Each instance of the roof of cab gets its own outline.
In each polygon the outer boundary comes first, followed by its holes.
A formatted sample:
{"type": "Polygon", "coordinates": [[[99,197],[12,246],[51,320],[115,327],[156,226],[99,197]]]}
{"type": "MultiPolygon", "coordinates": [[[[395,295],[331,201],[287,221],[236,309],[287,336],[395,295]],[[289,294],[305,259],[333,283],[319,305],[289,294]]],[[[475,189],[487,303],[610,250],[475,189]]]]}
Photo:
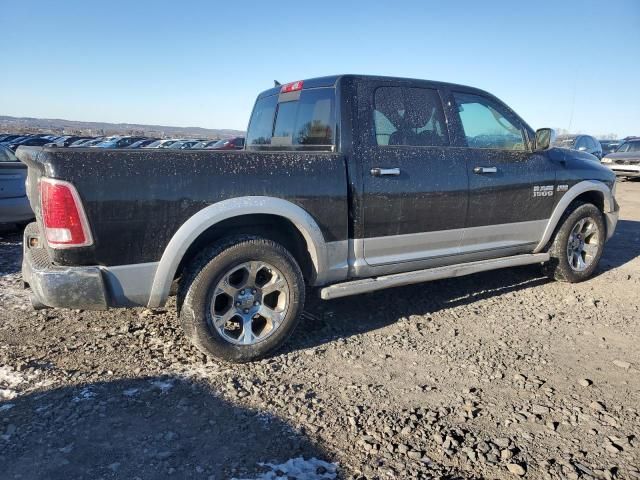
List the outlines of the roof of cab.
{"type": "MultiPolygon", "coordinates": [[[[372,75],[352,74],[340,74],[301,80],[305,83],[303,89],[325,87],[335,87],[339,80],[346,77],[363,80],[394,81],[427,83],[441,86],[463,88],[471,90],[475,90],[479,92],[488,93],[477,88],[463,85],[433,80],[398,77],[372,75]]],[[[257,98],[262,98],[280,93],[281,86],[275,86],[260,93],[257,98]]],[[[281,84],[284,85],[290,82],[281,84]]]]}
{"type": "MultiPolygon", "coordinates": [[[[309,79],[303,79],[304,89],[310,88],[327,87],[334,87],[339,79],[345,75],[334,75],[330,76],[320,77],[309,79]]],[[[264,91],[259,94],[258,98],[261,98],[273,95],[279,93],[282,87],[279,85],[264,91]]],[[[286,83],[281,84],[285,85],[286,83]]]]}
{"type": "MultiPolygon", "coordinates": [[[[497,97],[487,91],[474,87],[452,83],[433,80],[398,77],[372,75],[352,74],[341,74],[303,80],[303,89],[323,87],[335,87],[340,80],[346,78],[367,81],[383,81],[405,83],[414,85],[419,84],[426,88],[432,88],[443,87],[454,90],[461,89],[466,92],[474,94],[479,94],[500,101],[497,97]]],[[[276,86],[259,94],[258,99],[280,93],[282,86],[276,86]]],[[[533,131],[526,121],[519,116],[511,107],[501,102],[517,118],[522,122],[532,135],[533,131]]]]}

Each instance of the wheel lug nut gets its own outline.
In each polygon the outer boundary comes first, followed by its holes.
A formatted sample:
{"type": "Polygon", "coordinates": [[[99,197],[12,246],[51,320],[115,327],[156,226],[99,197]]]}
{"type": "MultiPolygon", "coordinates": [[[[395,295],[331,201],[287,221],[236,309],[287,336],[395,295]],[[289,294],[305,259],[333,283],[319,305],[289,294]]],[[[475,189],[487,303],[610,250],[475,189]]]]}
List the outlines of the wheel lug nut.
{"type": "Polygon", "coordinates": [[[243,295],[245,294],[245,290],[243,288],[241,291],[240,289],[240,294],[243,295]]]}
{"type": "Polygon", "coordinates": [[[256,292],[256,289],[252,289],[251,292],[253,294],[257,293],[256,292]]]}
{"type": "Polygon", "coordinates": [[[259,301],[255,301],[254,304],[254,306],[259,306],[260,304],[260,302],[259,301]]]}
{"type": "Polygon", "coordinates": [[[245,308],[243,311],[244,313],[248,313],[249,311],[250,310],[245,308]]]}
{"type": "Polygon", "coordinates": [[[236,307],[240,306],[240,302],[238,300],[236,303],[235,301],[235,306],[238,306],[236,307]]]}

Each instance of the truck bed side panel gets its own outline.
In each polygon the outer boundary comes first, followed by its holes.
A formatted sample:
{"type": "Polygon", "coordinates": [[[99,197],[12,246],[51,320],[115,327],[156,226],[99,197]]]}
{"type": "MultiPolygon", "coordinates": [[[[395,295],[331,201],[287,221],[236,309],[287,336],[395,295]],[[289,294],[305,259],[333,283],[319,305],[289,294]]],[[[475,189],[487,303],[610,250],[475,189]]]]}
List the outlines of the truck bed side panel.
{"type": "Polygon", "coordinates": [[[37,169],[49,177],[71,181],[78,190],[88,217],[95,243],[92,247],[56,251],[52,252],[54,262],[63,265],[118,265],[158,261],[172,236],[187,219],[208,205],[230,198],[254,195],[272,196],[288,200],[304,209],[316,220],[327,242],[347,239],[348,227],[347,183],[345,161],[341,155],[332,153],[295,153],[188,151],[156,151],[84,149],[62,150],[45,149],[37,158],[37,169]]]}

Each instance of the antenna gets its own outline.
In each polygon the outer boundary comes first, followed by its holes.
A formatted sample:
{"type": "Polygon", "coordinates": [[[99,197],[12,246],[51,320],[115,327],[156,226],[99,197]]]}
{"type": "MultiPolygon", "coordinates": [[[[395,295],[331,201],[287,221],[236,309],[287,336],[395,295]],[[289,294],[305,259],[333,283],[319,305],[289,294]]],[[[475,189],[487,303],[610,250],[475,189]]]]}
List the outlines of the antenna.
{"type": "Polygon", "coordinates": [[[577,71],[577,67],[574,71],[574,77],[573,88],[571,104],[571,108],[568,128],[567,129],[567,133],[571,133],[571,128],[574,114],[575,102],[577,88],[577,84],[578,80],[577,71]]]}

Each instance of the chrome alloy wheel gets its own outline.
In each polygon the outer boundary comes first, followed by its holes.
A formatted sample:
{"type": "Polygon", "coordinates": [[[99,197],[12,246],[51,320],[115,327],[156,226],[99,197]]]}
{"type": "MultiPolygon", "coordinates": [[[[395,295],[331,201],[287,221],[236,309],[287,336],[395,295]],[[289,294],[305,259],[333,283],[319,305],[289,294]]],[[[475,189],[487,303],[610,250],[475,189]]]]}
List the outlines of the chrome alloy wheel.
{"type": "Polygon", "coordinates": [[[567,245],[567,256],[570,266],[573,270],[578,272],[586,270],[594,261],[598,253],[600,245],[601,237],[597,223],[591,217],[587,217],[579,220],[574,226],[570,233],[567,245]]]}
{"type": "Polygon", "coordinates": [[[270,264],[259,261],[250,261],[236,266],[227,271],[215,287],[212,294],[210,323],[225,340],[236,345],[252,345],[264,340],[273,334],[280,326],[289,306],[290,296],[289,286],[282,272],[270,264]]]}

